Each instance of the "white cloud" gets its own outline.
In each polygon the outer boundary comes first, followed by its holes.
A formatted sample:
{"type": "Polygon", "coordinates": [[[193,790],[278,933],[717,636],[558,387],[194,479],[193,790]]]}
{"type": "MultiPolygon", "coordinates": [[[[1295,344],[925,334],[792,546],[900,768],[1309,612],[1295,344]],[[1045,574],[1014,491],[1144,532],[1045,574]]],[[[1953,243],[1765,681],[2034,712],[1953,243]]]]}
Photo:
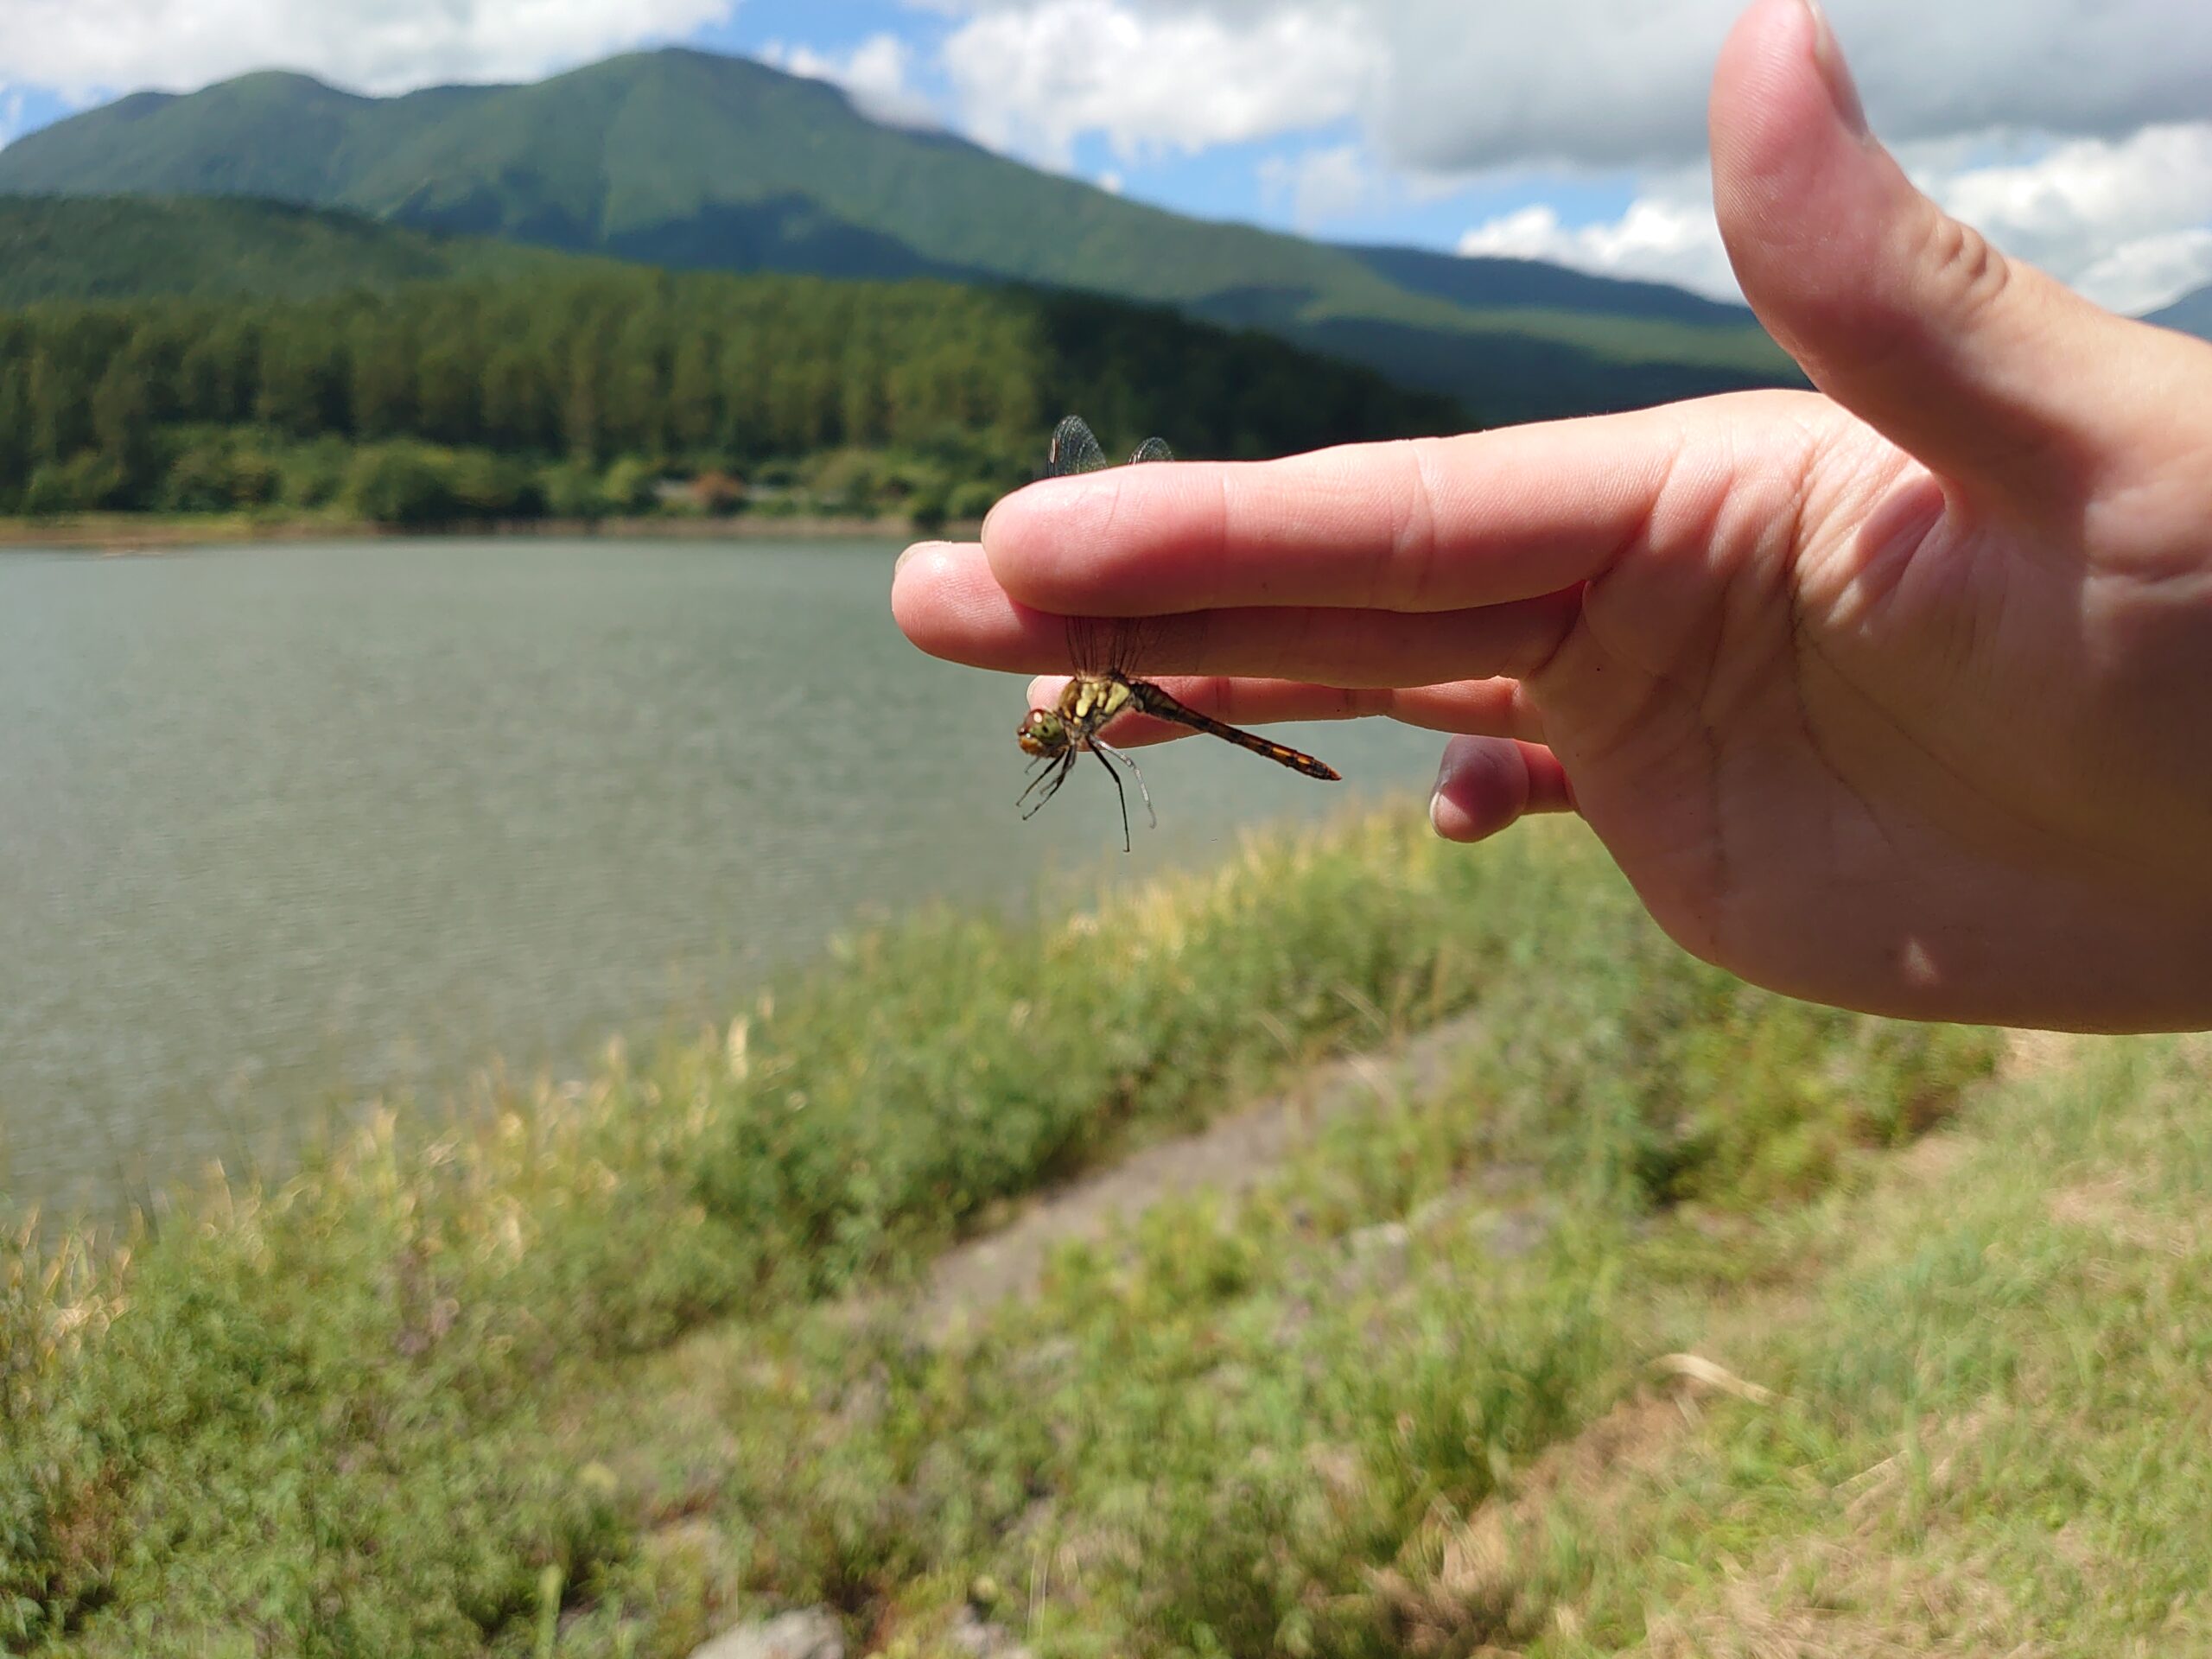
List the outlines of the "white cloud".
{"type": "Polygon", "coordinates": [[[1604,275],[1668,281],[1717,297],[1733,300],[1740,296],[1714,220],[1709,190],[1672,178],[1647,189],[1616,219],[1568,226],[1548,204],[1524,207],[1470,230],[1459,240],[1459,253],[1543,260],[1604,275]]]}
{"type": "Polygon", "coordinates": [[[79,102],[101,92],[149,88],[189,90],[256,68],[283,67],[310,73],[342,86],[371,93],[400,91],[445,81],[526,80],[645,42],[677,39],[730,16],[735,0],[0,0],[0,86],[41,87],[79,102]]]}
{"type": "MultiPolygon", "coordinates": [[[[980,136],[1010,147],[1064,149],[1076,134],[1100,132],[1126,155],[1303,130],[1353,113],[1382,159],[1408,171],[1459,173],[1546,162],[1598,168],[1688,162],[1703,152],[1705,101],[1714,56],[1743,0],[1548,0],[1541,7],[1494,0],[925,0],[930,9],[966,19],[951,42],[963,111],[980,136]]],[[[2151,122],[2201,119],[2212,76],[2212,33],[2201,0],[1827,0],[1877,125],[1895,141],[2013,127],[2115,138],[2151,122]]]]}
{"type": "Polygon", "coordinates": [[[1287,198],[1294,223],[1302,230],[1312,232],[1331,222],[1352,218],[1379,205],[1389,194],[1389,181],[1376,172],[1357,143],[1349,143],[1307,151],[1295,157],[1271,156],[1262,161],[1258,170],[1264,195],[1272,202],[1287,198]]]}
{"type": "MultiPolygon", "coordinates": [[[[1744,0],[909,0],[957,19],[944,56],[963,126],[983,142],[1065,164],[1079,138],[1102,137],[1123,159],[1357,126],[1358,138],[1262,163],[1262,188],[1310,230],[1393,189],[1416,198],[1510,177],[1639,174],[1637,198],[1616,219],[1577,225],[1543,207],[1503,215],[1469,230],[1462,251],[1553,259],[1602,273],[1656,277],[1726,297],[1737,291],[1713,221],[1703,169],[1706,102],[1714,56],[1744,0]]],[[[2119,308],[2140,309],[2212,277],[2212,124],[2205,124],[2212,39],[2202,0],[1827,0],[1875,124],[1937,197],[2010,248],[2119,308]],[[2027,160],[1991,161],[1999,141],[2018,152],[2023,135],[2038,135],[2027,160]]]]}
{"type": "Polygon", "coordinates": [[[772,43],[760,54],[764,60],[794,74],[830,82],[843,88],[861,113],[887,124],[912,128],[940,126],[941,118],[927,99],[911,84],[912,53],[909,44],[894,35],[883,32],[870,37],[842,59],[805,47],[772,43]]]}
{"type": "Polygon", "coordinates": [[[2196,289],[2212,283],[2212,227],[2195,227],[2142,237],[2096,259],[2075,281],[2082,290],[2112,308],[2133,316],[2158,309],[2196,289]]]}
{"type": "Polygon", "coordinates": [[[0,99],[0,148],[3,148],[22,132],[24,124],[26,104],[25,95],[20,92],[13,92],[0,99]]]}
{"type": "Polygon", "coordinates": [[[1320,125],[1353,111],[1379,63],[1374,34],[1349,7],[1288,7],[1243,20],[1211,16],[1203,7],[1149,12],[1134,0],[1039,0],[1029,5],[987,7],[955,30],[944,45],[943,61],[967,129],[985,143],[1065,167],[1078,136],[1102,135],[1125,162],[1169,151],[1189,151],[1320,125]]]}
{"type": "Polygon", "coordinates": [[[2010,252],[2046,267],[2113,308],[2134,311],[2154,308],[2212,277],[2212,122],[2152,126],[2121,140],[2080,139],[2056,146],[2032,162],[1963,168],[1946,175],[1913,168],[1917,181],[1955,215],[1973,223],[2010,252]]]}
{"type": "MultiPolygon", "coordinates": [[[[2153,126],[2120,140],[2082,139],[2052,146],[2029,161],[1992,162],[1956,140],[1899,146],[1901,158],[1918,183],[1953,213],[1974,224],[2011,253],[2040,265],[2113,309],[2139,314],[2212,279],[2212,123],[2153,126]]],[[[1700,173],[1684,170],[1649,179],[1624,213],[1612,219],[1568,226],[1548,205],[1525,207],[1473,227],[1459,241],[1460,252],[1547,259],[1601,274],[1667,280],[1722,298],[1738,296],[1713,217],[1709,185],[1700,173]]]]}

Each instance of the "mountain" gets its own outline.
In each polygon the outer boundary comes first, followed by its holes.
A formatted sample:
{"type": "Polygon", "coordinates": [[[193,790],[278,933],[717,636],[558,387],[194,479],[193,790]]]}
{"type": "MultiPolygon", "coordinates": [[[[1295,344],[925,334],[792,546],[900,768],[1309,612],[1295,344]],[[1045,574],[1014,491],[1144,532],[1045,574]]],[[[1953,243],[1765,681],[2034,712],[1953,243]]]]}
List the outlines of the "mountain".
{"type": "Polygon", "coordinates": [[[545,271],[565,262],[563,256],[512,244],[430,235],[354,214],[257,200],[0,197],[0,308],[55,300],[113,300],[162,296],[297,299],[356,289],[387,289],[403,283],[450,278],[505,278],[545,271]]]}
{"type": "Polygon", "coordinates": [[[2212,285],[2207,285],[2185,295],[2170,305],[2145,316],[2145,321],[2190,334],[2207,340],[2212,340],[2212,285]]]}
{"type": "Polygon", "coordinates": [[[674,48],[616,58],[531,86],[440,87],[392,99],[362,98],[294,73],[257,73],[186,96],[140,93],[34,133],[0,151],[0,193],[244,194],[353,210],[424,231],[471,233],[677,267],[1026,282],[1160,302],[1230,326],[1259,327],[1459,397],[1479,419],[1525,418],[1791,378],[1795,371],[1746,313],[1648,284],[1616,284],[1531,263],[1461,261],[1415,250],[1336,246],[1249,226],[1196,220],[1027,168],[950,135],[886,126],[862,117],[839,90],[741,59],[674,48]]]}

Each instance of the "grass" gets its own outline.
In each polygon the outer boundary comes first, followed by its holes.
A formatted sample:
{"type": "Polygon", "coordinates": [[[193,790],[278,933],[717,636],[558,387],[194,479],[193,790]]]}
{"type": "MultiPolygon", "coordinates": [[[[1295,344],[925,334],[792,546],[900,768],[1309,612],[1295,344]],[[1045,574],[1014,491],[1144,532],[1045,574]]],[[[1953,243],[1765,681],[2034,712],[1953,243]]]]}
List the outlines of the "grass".
{"type": "Polygon", "coordinates": [[[2177,1652],[2203,1632],[2205,1291],[2212,1141],[2201,1047],[2112,1044],[2047,1080],[1990,1085],[1996,1034],[1861,1020],[1748,992],[1668,947],[1582,840],[1547,828],[1471,856],[1382,820],[1256,842],[1231,864],[1027,930],[944,914],[858,940],[711,1039],[607,1062],[582,1089],[494,1088],[463,1128],[429,1137],[385,1117],[296,1179],[236,1188],[120,1252],[78,1235],[24,1236],[0,1282],[0,1638],[22,1651],[679,1654],[734,1619],[824,1604],[859,1643],[913,1655],[954,1652],[981,1620],[1046,1654],[1616,1652],[2177,1652]],[[1472,1008],[1474,1036],[1448,1079],[1332,1122],[1236,1201],[1182,1197],[1054,1258],[1039,1296],[948,1318],[909,1294],[935,1255],[1035,1188],[1205,1120],[1286,1072],[1472,1008]],[[1656,1359],[1694,1353],[1773,1392],[1764,1405],[1666,1380],[1656,1359]]]}

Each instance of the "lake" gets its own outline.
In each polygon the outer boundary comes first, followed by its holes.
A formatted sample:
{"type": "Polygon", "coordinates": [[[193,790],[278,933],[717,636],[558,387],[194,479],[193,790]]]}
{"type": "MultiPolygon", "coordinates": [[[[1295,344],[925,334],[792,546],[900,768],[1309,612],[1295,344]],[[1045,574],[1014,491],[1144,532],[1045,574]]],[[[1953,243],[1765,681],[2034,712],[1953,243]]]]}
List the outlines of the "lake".
{"type": "Polygon", "coordinates": [[[1022,681],[937,664],[906,645],[887,615],[891,544],[426,540],[195,550],[154,558],[0,555],[0,1192],[10,1204],[94,1205],[249,1154],[279,1161],[297,1136],[378,1096],[442,1102],[498,1056],[515,1069],[574,1067],[614,1032],[642,1036],[722,1016],[772,969],[816,956],[833,933],[938,897],[1013,908],[1220,855],[1249,823],[1340,808],[1351,796],[1426,788],[1440,739],[1380,724],[1287,728],[1351,780],[1325,786],[1203,739],[1143,758],[1161,824],[1125,857],[1109,785],[1086,770],[1033,823],[1017,817],[1022,681]]]}

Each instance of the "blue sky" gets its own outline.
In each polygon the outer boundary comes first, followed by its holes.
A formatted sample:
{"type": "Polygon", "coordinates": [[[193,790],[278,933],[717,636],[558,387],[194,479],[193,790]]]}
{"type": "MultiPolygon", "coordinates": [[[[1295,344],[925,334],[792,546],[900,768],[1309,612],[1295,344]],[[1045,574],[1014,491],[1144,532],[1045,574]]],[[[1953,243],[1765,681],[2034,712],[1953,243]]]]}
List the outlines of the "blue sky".
{"type": "MultiPolygon", "coordinates": [[[[1178,210],[1332,237],[1551,259],[1605,274],[1652,277],[1727,296],[1734,288],[1713,222],[1702,150],[1704,92],[1736,0],[0,0],[0,140],[143,86],[184,92],[255,67],[292,67],[373,94],[447,81],[531,79],[627,48],[671,40],[757,57],[842,84],[871,114],[947,127],[1005,152],[1178,210]]],[[[2008,247],[2121,309],[2146,309],[2212,276],[2212,34],[2198,0],[1827,0],[1877,126],[1928,190],[2008,247]]]]}

